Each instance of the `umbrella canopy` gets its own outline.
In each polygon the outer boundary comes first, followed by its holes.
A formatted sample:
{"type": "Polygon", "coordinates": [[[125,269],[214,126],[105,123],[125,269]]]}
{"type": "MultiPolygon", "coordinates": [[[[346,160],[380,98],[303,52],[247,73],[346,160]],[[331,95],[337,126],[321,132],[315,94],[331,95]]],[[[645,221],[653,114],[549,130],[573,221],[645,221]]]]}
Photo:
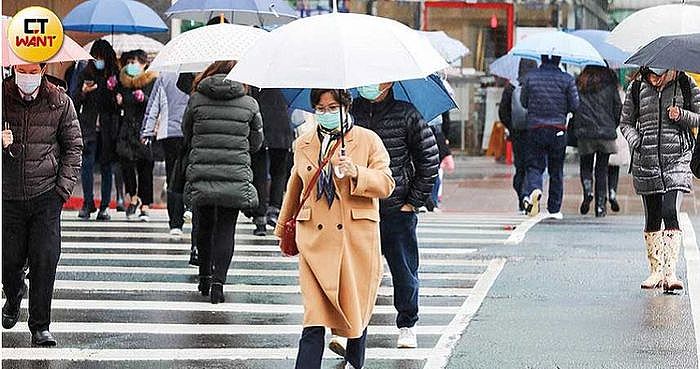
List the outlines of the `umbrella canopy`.
{"type": "MultiPolygon", "coordinates": [[[[423,117],[425,121],[429,121],[446,111],[457,108],[456,104],[445,87],[442,81],[437,75],[433,74],[426,78],[395,82],[392,89],[395,99],[408,102],[414,105],[419,112],[423,117]]],[[[287,100],[290,108],[304,110],[310,112],[314,112],[314,107],[311,106],[310,99],[310,89],[283,89],[282,92],[287,100]]],[[[359,95],[354,88],[349,91],[354,98],[359,95]]]]}
{"type": "Polygon", "coordinates": [[[593,46],[587,41],[579,37],[560,31],[552,31],[533,34],[521,41],[510,51],[513,55],[536,60],[540,59],[541,55],[556,55],[561,57],[562,63],[578,65],[597,65],[604,66],[606,65],[603,58],[593,46]]]}
{"type": "MultiPolygon", "coordinates": [[[[117,55],[130,51],[139,49],[143,50],[148,54],[157,54],[164,46],[161,42],[149,37],[137,34],[117,34],[112,36],[108,35],[103,36],[102,39],[110,42],[117,55]]],[[[94,43],[94,40],[84,46],[85,51],[89,51],[94,43]]]]}
{"type": "Polygon", "coordinates": [[[509,53],[502,56],[493,61],[489,66],[489,73],[508,80],[515,85],[517,83],[519,67],[521,57],[509,53]]]}
{"type": "Polygon", "coordinates": [[[205,23],[210,19],[221,14],[223,14],[231,23],[247,25],[256,25],[260,26],[286,24],[298,18],[297,12],[284,0],[179,0],[164,13],[168,16],[183,19],[193,20],[205,23]]]}
{"type": "MultiPolygon", "coordinates": [[[[91,55],[87,52],[76,42],[69,37],[64,35],[63,43],[59,52],[50,59],[45,62],[48,63],[53,63],[92,59],[91,55]]],[[[2,66],[7,67],[14,65],[28,64],[28,62],[23,60],[17,56],[15,54],[10,47],[7,35],[7,28],[11,19],[8,17],[2,17],[2,66]]]]}
{"type": "Polygon", "coordinates": [[[168,28],[159,15],[143,3],[132,0],[88,0],[75,7],[67,14],[62,23],[65,30],[99,33],[134,33],[167,32],[168,28]]]}
{"type": "Polygon", "coordinates": [[[360,14],[344,13],[332,13],[301,19],[281,27],[265,35],[246,54],[233,69],[227,78],[262,88],[322,88],[347,89],[376,83],[424,78],[431,74],[448,66],[444,59],[430,44],[427,39],[401,23],[385,18],[360,14]]]}
{"type": "Polygon", "coordinates": [[[651,7],[635,12],[626,18],[612,31],[607,40],[611,44],[629,52],[635,52],[652,41],[662,36],[679,35],[683,34],[700,33],[700,7],[686,4],[673,4],[651,7]]]}
{"type": "Polygon", "coordinates": [[[237,60],[263,36],[268,32],[254,27],[223,23],[202,27],[180,34],[167,43],[150,65],[151,70],[181,73],[188,72],[201,72],[214,61],[237,60]]]}
{"type": "Polygon", "coordinates": [[[449,64],[459,64],[460,59],[464,56],[470,53],[470,50],[459,40],[452,38],[442,31],[417,31],[428,39],[431,44],[449,64]]]}
{"type": "Polygon", "coordinates": [[[664,36],[657,39],[645,46],[629,58],[627,62],[630,63],[655,68],[660,68],[694,72],[700,72],[700,34],[691,34],[687,35],[664,36]]]}
{"type": "Polygon", "coordinates": [[[586,29],[584,30],[579,30],[571,32],[572,35],[582,38],[590,43],[600,54],[607,62],[610,68],[617,69],[623,67],[626,61],[630,56],[631,54],[622,50],[615,46],[614,46],[607,42],[607,39],[610,34],[609,31],[586,29]]]}

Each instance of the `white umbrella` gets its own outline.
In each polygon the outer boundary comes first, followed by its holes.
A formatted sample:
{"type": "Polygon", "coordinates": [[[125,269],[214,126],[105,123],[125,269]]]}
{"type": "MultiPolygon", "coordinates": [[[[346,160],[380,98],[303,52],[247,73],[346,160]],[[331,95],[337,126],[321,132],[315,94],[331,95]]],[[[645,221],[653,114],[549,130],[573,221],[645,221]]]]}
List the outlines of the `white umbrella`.
{"type": "Polygon", "coordinates": [[[377,83],[423,78],[448,66],[444,59],[430,44],[427,39],[401,23],[381,17],[348,13],[331,13],[301,19],[283,26],[262,37],[235,66],[227,78],[262,88],[320,88],[347,89],[377,83]]]}
{"type": "MultiPolygon", "coordinates": [[[[117,55],[130,51],[139,49],[143,50],[148,54],[156,54],[165,46],[160,42],[152,38],[138,34],[115,34],[114,36],[106,35],[101,38],[111,43],[117,55]]],[[[89,52],[94,42],[93,40],[84,46],[84,49],[89,52]]]]}
{"type": "Polygon", "coordinates": [[[587,41],[582,38],[560,31],[552,31],[533,34],[520,41],[511,51],[513,55],[536,60],[540,60],[540,55],[560,56],[562,63],[577,65],[595,65],[606,66],[604,59],[594,47],[587,41]]]}
{"type": "Polygon", "coordinates": [[[612,31],[607,40],[611,44],[627,52],[635,52],[652,41],[662,36],[667,36],[700,33],[700,7],[686,4],[674,4],[651,7],[635,12],[626,18],[612,31]]]}
{"type": "Polygon", "coordinates": [[[223,23],[202,27],[181,34],[169,41],[151,63],[150,70],[181,73],[188,72],[200,72],[215,61],[234,60],[239,60],[243,54],[263,36],[268,32],[254,27],[223,23]]]}
{"type": "Polygon", "coordinates": [[[459,60],[464,56],[470,53],[470,50],[460,41],[449,36],[443,31],[417,31],[428,39],[433,47],[439,52],[448,63],[452,64],[457,63],[459,66],[459,60]]]}

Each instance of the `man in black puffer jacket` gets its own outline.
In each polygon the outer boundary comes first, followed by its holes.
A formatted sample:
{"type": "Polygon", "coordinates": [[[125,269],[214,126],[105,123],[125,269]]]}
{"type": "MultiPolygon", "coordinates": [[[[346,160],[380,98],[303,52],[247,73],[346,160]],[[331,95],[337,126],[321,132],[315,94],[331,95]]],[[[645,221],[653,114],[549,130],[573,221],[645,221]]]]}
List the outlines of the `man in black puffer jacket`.
{"type": "Polygon", "coordinates": [[[398,312],[397,325],[400,331],[397,347],[416,348],[416,336],[412,329],[418,319],[418,246],[416,232],[417,221],[416,210],[422,206],[430,195],[438,172],[439,162],[438,149],[433,133],[414,106],[409,103],[395,100],[392,91],[392,82],[362,87],[358,89],[362,97],[355,100],[351,112],[358,126],[369,128],[379,135],[390,155],[391,161],[390,165],[396,187],[392,195],[380,202],[382,252],[387,260],[392,274],[394,290],[394,305],[398,312]]]}

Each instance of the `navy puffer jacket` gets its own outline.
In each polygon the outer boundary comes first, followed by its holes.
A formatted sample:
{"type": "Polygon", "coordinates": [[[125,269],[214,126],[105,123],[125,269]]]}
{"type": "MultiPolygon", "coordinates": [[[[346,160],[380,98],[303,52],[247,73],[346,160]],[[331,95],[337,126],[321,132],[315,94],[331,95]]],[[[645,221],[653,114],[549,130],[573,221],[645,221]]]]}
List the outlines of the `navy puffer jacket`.
{"type": "Polygon", "coordinates": [[[560,70],[556,64],[544,63],[538,68],[528,73],[524,81],[521,94],[521,103],[528,111],[527,117],[528,127],[548,125],[562,126],[566,124],[566,118],[569,112],[574,113],[579,105],[579,97],[574,78],[570,75],[560,70]]]}

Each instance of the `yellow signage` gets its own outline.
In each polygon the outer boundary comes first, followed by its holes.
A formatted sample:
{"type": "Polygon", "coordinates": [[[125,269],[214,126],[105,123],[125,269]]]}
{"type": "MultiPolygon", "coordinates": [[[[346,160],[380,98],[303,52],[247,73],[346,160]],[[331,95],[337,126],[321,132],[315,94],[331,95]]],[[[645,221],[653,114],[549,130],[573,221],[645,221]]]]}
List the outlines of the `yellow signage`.
{"type": "Polygon", "coordinates": [[[11,20],[7,30],[7,35],[10,47],[15,54],[20,58],[30,63],[37,63],[44,62],[48,60],[58,53],[63,43],[64,36],[63,27],[59,18],[51,10],[37,6],[33,6],[24,9],[17,13],[11,20]]]}

